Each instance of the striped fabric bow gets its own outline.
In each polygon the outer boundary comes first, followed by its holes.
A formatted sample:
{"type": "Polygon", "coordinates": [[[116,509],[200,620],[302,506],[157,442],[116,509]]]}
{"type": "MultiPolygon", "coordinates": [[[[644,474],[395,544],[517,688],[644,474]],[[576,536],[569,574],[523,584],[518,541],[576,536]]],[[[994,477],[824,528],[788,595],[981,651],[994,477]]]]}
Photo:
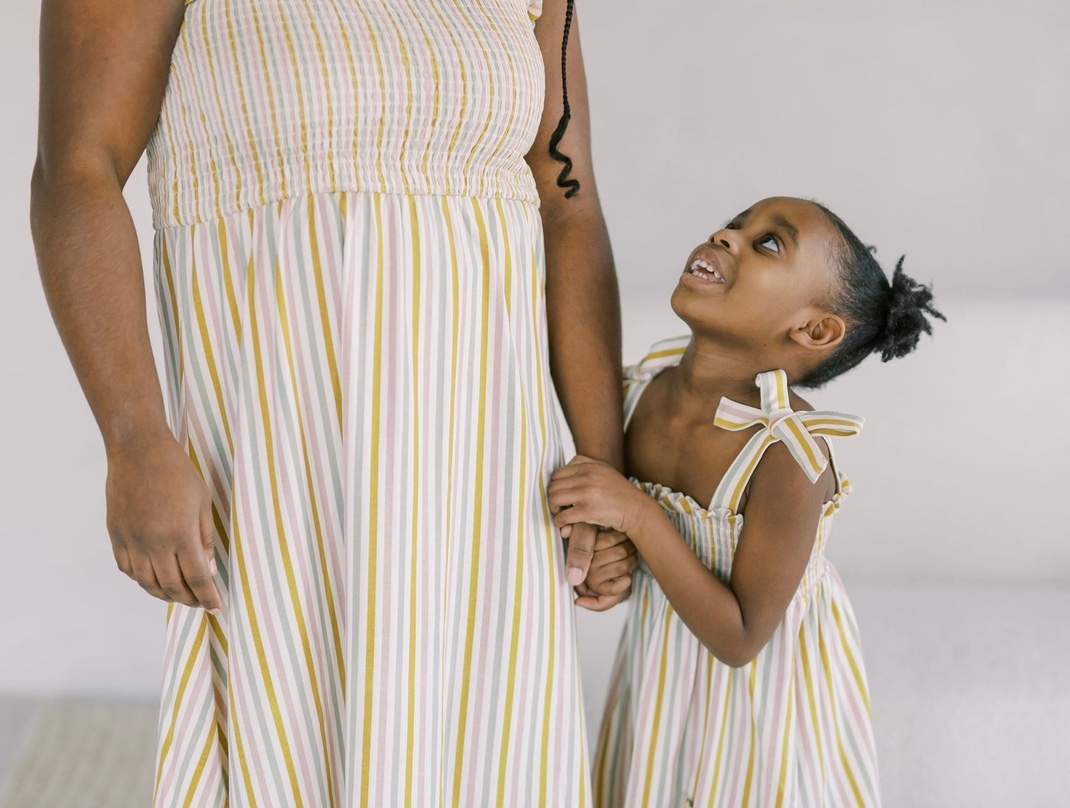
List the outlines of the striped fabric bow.
{"type": "Polygon", "coordinates": [[[778,440],[783,442],[811,481],[815,483],[829,463],[814,439],[813,435],[850,437],[860,433],[865,420],[859,417],[831,411],[793,411],[789,405],[787,377],[783,369],[760,373],[755,382],[761,392],[761,410],[722,397],[714,422],[716,426],[732,431],[740,431],[756,425],[765,426],[765,439],[771,443],[778,440]]]}

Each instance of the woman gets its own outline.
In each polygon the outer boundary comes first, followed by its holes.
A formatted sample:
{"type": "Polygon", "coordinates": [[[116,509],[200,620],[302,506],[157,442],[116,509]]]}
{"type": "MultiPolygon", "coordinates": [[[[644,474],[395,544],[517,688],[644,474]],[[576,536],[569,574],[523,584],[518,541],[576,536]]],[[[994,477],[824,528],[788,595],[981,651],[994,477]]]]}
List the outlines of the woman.
{"type": "MultiPolygon", "coordinates": [[[[567,563],[547,509],[544,483],[566,456],[568,430],[559,417],[551,374],[578,451],[620,465],[619,336],[615,275],[591,170],[583,65],[575,32],[567,49],[573,118],[560,145],[582,190],[566,199],[549,141],[564,105],[562,63],[566,2],[375,0],[44,0],[42,12],[41,128],[31,215],[42,277],[55,319],[104,438],[108,459],[108,522],[118,567],[170,606],[155,805],[579,805],[588,801],[588,776],[568,581],[583,582],[596,535],[589,525],[574,531],[567,563]],[[169,425],[149,346],[138,245],[120,190],[147,145],[155,225],[155,273],[166,355],[169,425]]],[[[621,595],[627,575],[606,591],[583,602],[600,608],[621,595]]],[[[616,577],[632,559],[604,567],[602,578],[616,577]]]]}

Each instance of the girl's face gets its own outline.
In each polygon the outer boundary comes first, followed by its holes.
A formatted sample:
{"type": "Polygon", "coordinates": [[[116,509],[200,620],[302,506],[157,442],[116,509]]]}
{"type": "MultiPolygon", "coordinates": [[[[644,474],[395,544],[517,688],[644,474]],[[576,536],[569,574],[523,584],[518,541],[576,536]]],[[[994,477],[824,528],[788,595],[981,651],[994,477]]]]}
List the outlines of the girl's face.
{"type": "Polygon", "coordinates": [[[762,200],[733,219],[690,253],[671,301],[673,309],[697,335],[711,336],[739,347],[774,348],[794,330],[807,328],[829,314],[823,306],[831,299],[835,284],[835,258],[840,238],[833,224],[818,207],[802,199],[778,197],[762,200]]]}

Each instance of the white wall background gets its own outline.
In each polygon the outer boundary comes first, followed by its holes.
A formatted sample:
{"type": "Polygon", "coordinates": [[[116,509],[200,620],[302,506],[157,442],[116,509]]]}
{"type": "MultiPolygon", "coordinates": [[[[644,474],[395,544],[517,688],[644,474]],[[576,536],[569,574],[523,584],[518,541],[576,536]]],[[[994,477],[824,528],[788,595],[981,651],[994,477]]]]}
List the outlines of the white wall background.
{"type": "MultiPolygon", "coordinates": [[[[625,359],[636,361],[651,341],[681,331],[666,303],[683,259],[696,241],[759,197],[784,193],[819,198],[842,215],[888,264],[907,252],[909,273],[932,282],[949,321],[909,359],[883,366],[875,360],[810,398],[816,403],[867,415],[864,437],[838,447],[857,492],[839,519],[832,553],[857,601],[868,654],[889,805],[1040,805],[1066,786],[1070,747],[1063,727],[1070,718],[1070,654],[1063,616],[1070,605],[1070,537],[1062,505],[1069,489],[1070,287],[1066,233],[1070,203],[1070,5],[1060,0],[1023,0],[1011,6],[991,0],[846,0],[715,2],[708,0],[580,0],[580,17],[592,100],[595,158],[625,301],[625,359]],[[1034,791],[1004,792],[999,787],[1027,776],[1034,791]],[[1017,655],[1003,667],[990,665],[1002,652],[1017,655]]],[[[104,462],[99,438],[50,321],[38,283],[27,225],[28,189],[36,125],[36,3],[0,6],[0,245],[0,693],[155,695],[159,680],[163,609],[115,570],[104,526],[104,462]]],[[[591,719],[597,718],[622,612],[580,619],[591,719]]],[[[150,228],[144,174],[139,169],[127,190],[148,258],[150,228]]]]}

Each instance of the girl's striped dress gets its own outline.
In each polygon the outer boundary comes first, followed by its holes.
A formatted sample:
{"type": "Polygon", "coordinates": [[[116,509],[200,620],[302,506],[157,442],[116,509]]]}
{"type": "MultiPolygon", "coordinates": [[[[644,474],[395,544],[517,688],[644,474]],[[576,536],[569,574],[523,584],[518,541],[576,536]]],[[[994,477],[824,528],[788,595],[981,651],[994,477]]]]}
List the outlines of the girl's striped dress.
{"type": "Polygon", "coordinates": [[[292,808],[296,806],[583,806],[590,801],[571,596],[545,496],[547,476],[564,461],[568,436],[549,376],[544,301],[544,255],[536,186],[524,157],[534,138],[543,107],[544,67],[533,29],[540,5],[524,0],[193,0],[186,7],[160,119],[149,148],[157,279],[173,429],[210,489],[224,614],[218,619],[182,605],[169,607],[155,806],[292,808]]]}
{"type": "MultiPolygon", "coordinates": [[[[654,578],[642,565],[635,577],[629,615],[618,654],[595,759],[595,804],[601,808],[779,808],[841,808],[879,805],[878,776],[868,693],[856,621],[842,583],[824,554],[832,518],[850,487],[838,474],[837,494],[824,506],[810,562],[782,623],[754,661],[736,670],[715,659],[676,615],[654,578]]],[[[730,577],[732,558],[744,524],[738,505],[751,475],[768,446],[782,439],[813,481],[827,464],[812,437],[858,434],[862,420],[834,412],[791,412],[784,371],[771,371],[757,377],[763,400],[760,410],[723,399],[714,423],[732,430],[758,428],[718,486],[708,507],[655,483],[636,483],[657,500],[700,559],[725,581],[730,577]]],[[[628,421],[649,381],[663,369],[679,362],[688,338],[659,343],[639,365],[626,371],[625,416],[628,421]]]]}

